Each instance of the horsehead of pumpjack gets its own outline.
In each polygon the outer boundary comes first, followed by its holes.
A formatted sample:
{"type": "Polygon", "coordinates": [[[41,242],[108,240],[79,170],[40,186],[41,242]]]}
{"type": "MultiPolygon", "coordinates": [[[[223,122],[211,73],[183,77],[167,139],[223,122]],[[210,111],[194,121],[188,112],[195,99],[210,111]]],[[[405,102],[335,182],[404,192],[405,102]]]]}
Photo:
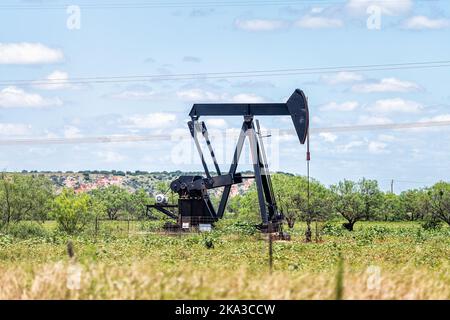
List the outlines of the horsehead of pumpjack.
{"type": "Polygon", "coordinates": [[[158,203],[147,207],[151,209],[156,209],[161,212],[176,220],[174,226],[180,229],[201,229],[212,224],[223,217],[232,186],[241,182],[245,179],[255,179],[258,195],[259,210],[261,218],[260,230],[265,231],[269,230],[275,232],[281,231],[283,216],[278,210],[273,190],[262,139],[259,130],[259,122],[254,120],[254,116],[291,116],[292,121],[300,143],[304,144],[308,136],[309,124],[309,114],[307,98],[302,90],[296,89],[286,103],[222,103],[194,104],[189,114],[192,120],[188,122],[189,130],[199,153],[206,177],[202,176],[181,176],[173,181],[170,186],[171,190],[179,195],[177,204],[158,203]],[[222,172],[216,159],[205,122],[198,120],[203,116],[243,116],[244,120],[234,153],[233,160],[227,172],[222,172]],[[248,138],[253,162],[254,176],[244,176],[236,171],[243,146],[246,138],[248,138]],[[217,174],[212,175],[205,160],[199,139],[199,135],[204,137],[217,174]],[[224,187],[217,210],[211,203],[208,190],[224,187]],[[177,211],[170,211],[171,207],[177,211]]]}

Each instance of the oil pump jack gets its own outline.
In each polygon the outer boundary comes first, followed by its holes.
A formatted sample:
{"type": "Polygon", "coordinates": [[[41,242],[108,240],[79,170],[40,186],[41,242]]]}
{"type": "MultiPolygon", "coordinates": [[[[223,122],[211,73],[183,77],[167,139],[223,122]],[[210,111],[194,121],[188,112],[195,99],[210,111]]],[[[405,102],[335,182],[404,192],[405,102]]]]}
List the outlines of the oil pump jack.
{"type": "Polygon", "coordinates": [[[209,229],[217,221],[223,217],[232,186],[243,182],[244,179],[251,178],[255,179],[257,190],[261,223],[258,227],[262,232],[282,232],[283,215],[277,207],[258,120],[254,119],[255,116],[291,116],[299,141],[302,145],[306,142],[309,126],[309,118],[307,98],[301,89],[296,89],[286,103],[230,103],[194,104],[189,114],[191,119],[188,123],[189,130],[199,153],[206,177],[202,176],[181,176],[171,182],[170,189],[179,195],[177,204],[168,204],[164,196],[157,196],[155,205],[148,205],[148,210],[155,209],[176,220],[171,229],[209,229]],[[243,116],[243,123],[234,153],[233,159],[228,172],[222,173],[213,150],[205,122],[198,120],[203,116],[243,116]],[[254,176],[246,177],[237,171],[238,163],[246,138],[248,138],[253,164],[254,176]],[[202,151],[199,139],[199,134],[204,138],[214,164],[216,175],[211,175],[202,151]],[[216,211],[211,201],[207,190],[223,187],[220,202],[216,211]]]}

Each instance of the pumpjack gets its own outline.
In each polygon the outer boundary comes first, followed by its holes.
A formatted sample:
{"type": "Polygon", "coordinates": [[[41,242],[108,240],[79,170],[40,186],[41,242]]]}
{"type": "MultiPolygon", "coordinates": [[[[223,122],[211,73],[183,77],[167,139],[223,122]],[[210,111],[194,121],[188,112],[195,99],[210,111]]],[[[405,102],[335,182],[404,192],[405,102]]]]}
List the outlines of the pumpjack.
{"type": "Polygon", "coordinates": [[[309,123],[309,115],[307,98],[301,89],[296,89],[286,103],[230,103],[194,104],[189,114],[191,119],[188,123],[189,130],[198,151],[206,176],[181,176],[171,182],[170,189],[178,195],[178,204],[168,204],[165,196],[157,196],[156,204],[147,206],[147,210],[156,209],[176,221],[170,228],[185,230],[197,229],[202,230],[208,230],[217,221],[223,217],[232,186],[240,183],[249,178],[255,179],[257,190],[261,223],[258,227],[262,232],[282,233],[283,214],[278,210],[274,193],[258,120],[254,119],[255,116],[291,116],[300,143],[304,144],[308,135],[309,123]],[[243,116],[243,123],[234,153],[233,159],[228,172],[222,173],[213,150],[205,122],[198,120],[202,116],[243,116]],[[248,137],[253,165],[254,176],[244,176],[237,171],[239,159],[246,139],[248,137]],[[199,134],[204,138],[214,164],[216,175],[212,175],[205,160],[199,139],[199,134]],[[207,191],[222,187],[223,191],[217,210],[213,206],[207,191]]]}

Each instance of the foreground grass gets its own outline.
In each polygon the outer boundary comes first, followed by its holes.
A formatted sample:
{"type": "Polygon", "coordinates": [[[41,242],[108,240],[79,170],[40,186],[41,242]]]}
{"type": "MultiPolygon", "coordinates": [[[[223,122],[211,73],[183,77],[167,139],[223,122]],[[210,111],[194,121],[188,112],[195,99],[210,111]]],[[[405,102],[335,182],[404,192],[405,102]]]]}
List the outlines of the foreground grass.
{"type": "Polygon", "coordinates": [[[249,235],[220,232],[204,235],[167,236],[158,234],[143,234],[136,232],[127,235],[111,233],[97,237],[85,236],[71,239],[75,247],[76,259],[69,259],[66,252],[67,237],[62,236],[40,237],[22,240],[5,236],[0,240],[0,299],[335,299],[337,290],[336,283],[338,260],[343,257],[343,299],[450,299],[450,233],[448,228],[438,231],[422,231],[419,225],[412,223],[361,223],[353,233],[342,230],[337,224],[327,229],[320,242],[307,244],[302,241],[302,226],[293,232],[293,239],[289,242],[275,242],[274,247],[274,272],[269,272],[267,241],[259,235],[249,235]],[[205,245],[206,241],[214,243],[214,248],[208,249],[205,245]]]}

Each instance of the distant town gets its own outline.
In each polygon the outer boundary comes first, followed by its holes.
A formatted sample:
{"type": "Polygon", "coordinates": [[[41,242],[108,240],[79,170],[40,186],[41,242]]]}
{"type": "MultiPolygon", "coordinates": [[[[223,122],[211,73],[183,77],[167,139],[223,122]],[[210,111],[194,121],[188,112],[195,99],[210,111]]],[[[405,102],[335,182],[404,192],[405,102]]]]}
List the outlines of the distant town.
{"type": "MultiPolygon", "coordinates": [[[[58,190],[65,188],[70,188],[75,190],[75,192],[88,192],[92,190],[113,185],[119,186],[124,188],[131,192],[141,189],[152,195],[164,189],[168,189],[170,182],[178,177],[182,175],[205,175],[201,172],[187,172],[177,171],[169,172],[165,171],[159,172],[151,172],[138,170],[134,171],[104,170],[63,171],[52,171],[22,170],[21,174],[34,174],[43,175],[49,178],[58,190]]],[[[254,180],[250,179],[244,181],[242,184],[233,186],[230,196],[244,193],[252,184],[254,180]]],[[[249,172],[244,172],[244,174],[252,174],[249,172]]]]}

